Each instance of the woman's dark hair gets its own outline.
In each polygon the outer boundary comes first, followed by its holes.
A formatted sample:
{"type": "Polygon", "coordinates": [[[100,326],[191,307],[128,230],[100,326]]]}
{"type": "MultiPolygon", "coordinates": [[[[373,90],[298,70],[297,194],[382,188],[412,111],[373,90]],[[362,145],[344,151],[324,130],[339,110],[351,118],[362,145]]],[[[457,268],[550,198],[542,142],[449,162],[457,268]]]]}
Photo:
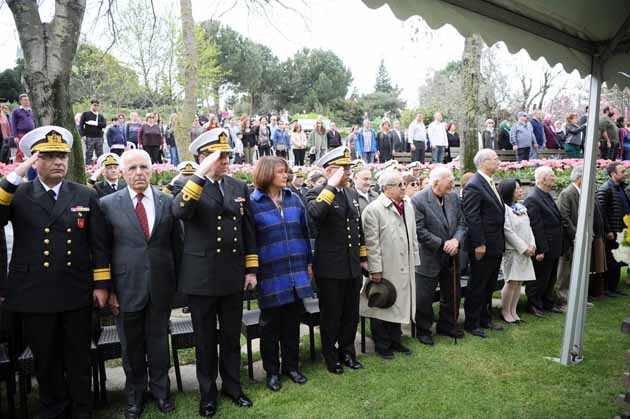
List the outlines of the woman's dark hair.
{"type": "Polygon", "coordinates": [[[622,115],[621,117],[617,118],[616,123],[618,128],[623,128],[625,124],[624,125],[625,119],[622,115]]]}
{"type": "Polygon", "coordinates": [[[514,194],[517,184],[520,186],[522,184],[518,178],[511,178],[509,179],[505,179],[501,180],[498,186],[498,191],[501,198],[506,205],[510,205],[514,204],[514,194]]]}

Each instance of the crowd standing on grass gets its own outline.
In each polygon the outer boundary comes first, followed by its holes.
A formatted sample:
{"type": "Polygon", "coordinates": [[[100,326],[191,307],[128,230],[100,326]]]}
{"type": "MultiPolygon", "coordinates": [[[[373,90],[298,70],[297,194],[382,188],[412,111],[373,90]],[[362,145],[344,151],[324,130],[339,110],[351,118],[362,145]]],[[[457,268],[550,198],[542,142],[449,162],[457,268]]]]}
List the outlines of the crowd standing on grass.
{"type": "MultiPolygon", "coordinates": [[[[562,147],[571,158],[581,156],[587,122],[570,112],[563,126],[537,113],[517,112],[515,122],[487,120],[479,138],[484,147],[474,156],[475,171],[456,179],[449,166],[437,164],[426,170],[425,152],[435,164],[451,161],[460,142],[455,121],[446,123],[438,112],[427,127],[420,112],[406,129],[384,117],[376,131],[367,117],[345,137],[333,121],[316,120],[311,130],[274,115],[236,117],[227,113],[194,116],[188,148],[196,161],[179,161],[175,113],[164,122],[158,113],[116,115],[107,122],[97,99],[75,120],[86,150],[86,162],[94,166],[86,186],[65,180],[73,137],[63,126],[36,127],[26,95],[11,115],[7,107],[0,108],[0,133],[19,148],[18,166],[0,181],[0,222],[12,224],[14,239],[10,262],[3,251],[0,291],[4,309],[16,313],[24,327],[23,345],[30,347],[36,362],[41,417],[90,417],[90,320],[92,307],[111,309],[120,339],[125,377],[125,418],[139,419],[150,396],[165,414],[177,409],[170,395],[168,334],[170,313],[177,295],[184,298],[193,322],[200,417],[214,417],[222,395],[243,409],[254,406],[240,380],[240,340],[244,294],[256,297],[260,311],[261,356],[268,389],[277,393],[287,381],[303,386],[309,381],[299,365],[299,326],[306,299],[318,298],[322,357],[328,372],[338,375],[365,368],[354,348],[360,316],[369,318],[376,355],[386,362],[416,349],[401,337],[408,327],[420,345],[433,346],[435,334],[457,339],[494,337],[506,327],[525,327],[518,305],[524,285],[529,314],[542,319],[566,311],[583,173],[581,165],[572,169],[570,186],[557,192],[554,170],[542,165],[534,170],[535,184],[527,193],[521,179],[493,180],[500,163],[495,149],[512,149],[519,160],[527,160],[545,148],[562,147]],[[177,166],[178,174],[161,190],[150,184],[152,165],[166,160],[177,166]],[[229,175],[230,163],[255,165],[252,185],[229,175]],[[501,311],[492,309],[492,293],[501,290],[501,311]],[[402,166],[395,157],[410,151],[411,163],[402,166]],[[436,320],[432,302],[439,286],[439,312],[436,320]],[[459,320],[462,300],[466,319],[459,320]],[[377,172],[372,163],[383,163],[377,172]]],[[[626,157],[630,129],[611,107],[605,107],[599,128],[601,156],[613,160],[606,169],[608,180],[598,189],[594,203],[589,297],[619,297],[620,264],[612,255],[630,208],[624,165],[614,159],[626,157]]],[[[6,247],[5,234],[0,234],[0,247],[6,247]]]]}

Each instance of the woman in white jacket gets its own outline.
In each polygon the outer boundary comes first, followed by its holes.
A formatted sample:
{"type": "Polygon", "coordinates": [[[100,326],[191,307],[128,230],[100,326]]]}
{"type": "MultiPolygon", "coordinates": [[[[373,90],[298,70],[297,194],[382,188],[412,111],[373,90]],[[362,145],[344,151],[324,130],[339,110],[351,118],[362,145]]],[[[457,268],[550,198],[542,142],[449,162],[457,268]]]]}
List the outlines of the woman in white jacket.
{"type": "Polygon", "coordinates": [[[525,206],[518,202],[523,195],[519,179],[503,179],[498,186],[498,190],[505,205],[505,221],[504,226],[506,242],[502,265],[505,281],[501,294],[503,320],[511,324],[519,324],[521,320],[516,312],[519,300],[522,282],[536,280],[531,258],[535,253],[535,240],[525,206]]]}

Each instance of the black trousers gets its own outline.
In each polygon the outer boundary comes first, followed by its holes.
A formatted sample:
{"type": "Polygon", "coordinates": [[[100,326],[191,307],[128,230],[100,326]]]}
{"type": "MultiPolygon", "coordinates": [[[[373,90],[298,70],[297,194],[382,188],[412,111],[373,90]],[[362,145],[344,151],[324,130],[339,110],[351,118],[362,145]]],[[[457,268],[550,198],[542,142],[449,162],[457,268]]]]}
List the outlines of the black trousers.
{"type": "Polygon", "coordinates": [[[401,341],[402,332],[400,323],[395,323],[373,318],[370,318],[370,327],[376,350],[379,351],[390,349],[392,343],[400,343],[401,341]]]}
{"type": "MultiPolygon", "coordinates": [[[[612,250],[617,246],[616,240],[608,240],[608,238],[605,242],[606,264],[607,269],[605,273],[606,289],[611,292],[616,292],[619,283],[621,272],[621,267],[619,263],[615,259],[612,254],[612,250]]],[[[616,233],[619,234],[624,234],[622,233],[616,233]]]]}
{"type": "Polygon", "coordinates": [[[523,148],[518,148],[517,151],[517,161],[528,160],[530,159],[530,147],[525,147],[523,148]]]}
{"type": "Polygon", "coordinates": [[[299,339],[300,317],[303,311],[303,305],[301,300],[297,299],[294,302],[277,307],[261,309],[260,325],[261,341],[260,349],[264,370],[269,374],[280,374],[280,349],[282,353],[282,372],[299,371],[298,359],[299,361],[299,339]]]}
{"type": "Polygon", "coordinates": [[[327,366],[331,367],[340,361],[343,355],[356,356],[354,343],[359,319],[359,295],[361,287],[361,278],[331,279],[317,277],[317,282],[320,311],[320,328],[322,352],[327,366]]]}
{"type": "Polygon", "coordinates": [[[491,312],[492,294],[496,288],[497,278],[501,263],[502,256],[491,256],[485,255],[481,260],[477,260],[472,249],[471,254],[471,276],[467,287],[464,305],[465,313],[465,327],[468,329],[475,329],[490,323],[492,319],[491,312]]]}
{"type": "Polygon", "coordinates": [[[40,419],[65,418],[90,418],[92,410],[90,356],[91,306],[76,310],[57,313],[26,313],[22,315],[24,336],[33,353],[35,364],[35,374],[39,387],[39,415],[40,419]]]}
{"type": "Polygon", "coordinates": [[[217,400],[217,391],[216,380],[219,371],[222,379],[222,391],[233,397],[238,397],[242,392],[240,381],[240,329],[242,318],[243,294],[241,292],[225,296],[207,296],[189,295],[189,306],[192,318],[195,337],[196,351],[196,369],[202,404],[217,400]],[[221,332],[217,334],[217,320],[221,332]],[[217,353],[217,345],[220,345],[220,354],[217,353]]]}
{"type": "Polygon", "coordinates": [[[528,306],[532,306],[540,310],[551,310],[554,304],[554,289],[557,278],[558,258],[549,258],[545,257],[542,262],[538,262],[534,258],[533,262],[536,280],[526,282],[526,293],[528,300],[528,306]]]}
{"type": "Polygon", "coordinates": [[[444,266],[437,276],[433,277],[426,276],[416,273],[416,308],[415,319],[417,335],[420,336],[424,335],[431,336],[431,328],[434,321],[433,300],[438,283],[440,286],[440,301],[439,318],[436,328],[442,331],[449,332],[454,332],[457,327],[457,316],[459,312],[461,292],[461,288],[459,275],[456,276],[455,287],[456,297],[453,301],[453,276],[452,267],[448,266],[444,266]]]}
{"type": "Polygon", "coordinates": [[[149,155],[153,164],[160,163],[161,163],[162,159],[161,161],[160,146],[158,145],[143,145],[143,150],[147,152],[149,155]]]}
{"type": "Polygon", "coordinates": [[[418,161],[424,164],[425,160],[425,152],[426,142],[420,141],[413,141],[413,143],[416,149],[412,153],[412,161],[418,161]]]}
{"type": "Polygon", "coordinates": [[[304,161],[305,157],[306,149],[293,149],[294,157],[294,164],[297,166],[304,166],[304,161]]]}
{"type": "Polygon", "coordinates": [[[110,149],[110,153],[111,152],[118,155],[119,156],[123,155],[122,154],[125,150],[122,148],[113,148],[115,149],[110,149]]]}
{"type": "Polygon", "coordinates": [[[168,374],[170,363],[168,335],[168,329],[170,310],[158,310],[149,302],[143,310],[138,312],[121,312],[117,318],[116,324],[121,343],[123,366],[126,378],[125,391],[128,405],[140,405],[143,401],[144,394],[148,383],[151,394],[157,399],[167,399],[170,392],[170,382],[168,374]]]}

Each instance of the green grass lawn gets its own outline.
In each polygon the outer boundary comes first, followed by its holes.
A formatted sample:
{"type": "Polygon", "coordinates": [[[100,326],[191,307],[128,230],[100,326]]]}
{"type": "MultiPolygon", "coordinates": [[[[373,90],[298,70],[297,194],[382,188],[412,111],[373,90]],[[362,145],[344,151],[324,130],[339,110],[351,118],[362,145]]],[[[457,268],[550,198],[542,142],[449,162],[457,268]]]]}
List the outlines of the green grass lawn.
{"type": "MultiPolygon", "coordinates": [[[[405,343],[413,349],[412,356],[398,356],[394,361],[384,361],[372,354],[359,356],[366,369],[347,372],[338,377],[326,372],[322,362],[312,363],[304,360],[303,371],[309,378],[308,385],[298,386],[284,379],[282,391],[275,393],[268,391],[263,382],[250,382],[243,363],[242,376],[245,391],[254,401],[253,409],[237,409],[226,399],[219,399],[219,418],[515,418],[610,418],[619,412],[613,399],[622,391],[622,377],[625,355],[630,339],[620,333],[620,322],[628,313],[630,297],[598,301],[588,312],[586,322],[584,363],[566,368],[543,357],[558,356],[561,343],[564,315],[555,315],[543,320],[524,314],[525,325],[507,327],[504,332],[491,332],[491,338],[483,340],[468,335],[455,346],[450,338],[437,337],[435,348],[425,347],[407,337],[405,343]]],[[[173,393],[178,408],[169,418],[193,418],[197,416],[198,393],[173,393]]],[[[110,394],[111,407],[97,411],[96,418],[122,417],[123,395],[119,392],[110,394]]],[[[144,413],[143,418],[166,418],[150,404],[144,413]]],[[[302,342],[302,360],[308,359],[307,336],[302,342]]]]}

